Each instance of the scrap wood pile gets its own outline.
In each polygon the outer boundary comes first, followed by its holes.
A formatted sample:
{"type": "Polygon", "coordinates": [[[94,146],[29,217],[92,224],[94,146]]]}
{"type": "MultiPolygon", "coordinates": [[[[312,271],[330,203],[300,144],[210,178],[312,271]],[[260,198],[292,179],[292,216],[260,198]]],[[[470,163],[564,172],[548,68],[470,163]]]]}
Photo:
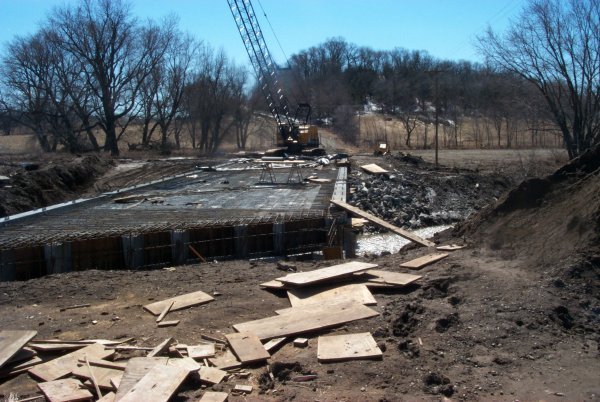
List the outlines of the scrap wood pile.
{"type": "MultiPolygon", "coordinates": [[[[0,331],[0,379],[26,372],[35,379],[42,394],[38,396],[38,400],[61,401],[99,400],[104,401],[167,401],[187,381],[193,378],[203,384],[202,401],[225,401],[230,394],[244,394],[253,392],[252,374],[247,368],[265,367],[273,379],[268,359],[284,344],[290,342],[299,347],[306,346],[309,340],[297,336],[376,316],[380,313],[367,306],[378,303],[369,289],[403,287],[418,280],[422,276],[378,269],[376,264],[355,261],[311,271],[292,273],[260,285],[264,288],[286,290],[291,307],[275,311],[273,316],[233,325],[235,331],[220,338],[203,334],[194,345],[181,344],[169,337],[158,345],[140,346],[132,344],[133,338],[116,341],[98,339],[74,341],[35,339],[37,331],[0,331]],[[147,353],[145,357],[123,358],[128,352],[147,353]],[[49,357],[49,353],[63,353],[58,357],[49,357]],[[208,388],[222,383],[215,391],[208,388]]],[[[333,362],[354,359],[381,358],[382,354],[371,334],[363,332],[350,334],[319,336],[316,360],[320,362],[333,362]]],[[[175,326],[178,322],[164,320],[169,312],[211,302],[214,298],[201,290],[142,306],[145,310],[157,317],[157,325],[167,322],[175,326]]],[[[402,264],[408,268],[417,269],[447,256],[441,253],[427,256],[402,264]]],[[[316,375],[301,375],[294,381],[311,381],[316,375]]],[[[90,305],[78,305],[67,308],[79,308],[90,305]]]]}

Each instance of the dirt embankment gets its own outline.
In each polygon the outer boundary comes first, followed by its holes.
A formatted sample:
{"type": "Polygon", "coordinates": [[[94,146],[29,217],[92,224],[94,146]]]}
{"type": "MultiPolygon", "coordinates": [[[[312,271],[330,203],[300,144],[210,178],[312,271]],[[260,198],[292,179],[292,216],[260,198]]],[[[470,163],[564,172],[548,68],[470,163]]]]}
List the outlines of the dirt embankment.
{"type": "Polygon", "coordinates": [[[113,164],[112,160],[96,155],[89,155],[73,159],[65,160],[58,159],[47,163],[43,162],[38,163],[39,167],[32,171],[33,164],[4,167],[5,172],[10,174],[10,184],[0,189],[0,216],[6,216],[62,202],[71,199],[78,198],[78,194],[93,184],[94,180],[109,169],[113,164]]]}

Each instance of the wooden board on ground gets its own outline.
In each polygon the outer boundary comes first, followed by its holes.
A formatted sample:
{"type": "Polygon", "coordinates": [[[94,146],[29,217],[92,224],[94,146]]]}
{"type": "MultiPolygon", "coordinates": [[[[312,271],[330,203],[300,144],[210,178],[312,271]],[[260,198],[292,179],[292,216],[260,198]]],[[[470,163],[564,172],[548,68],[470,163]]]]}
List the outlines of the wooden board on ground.
{"type": "Polygon", "coordinates": [[[10,365],[21,361],[28,360],[29,360],[35,356],[37,356],[37,352],[29,348],[25,347],[21,349],[8,360],[6,361],[5,365],[10,365]]]}
{"type": "Polygon", "coordinates": [[[91,400],[93,396],[78,379],[65,379],[54,381],[38,383],[38,386],[50,402],[68,402],[87,401],[91,400]]]}
{"type": "Polygon", "coordinates": [[[278,337],[280,338],[275,338],[270,340],[263,345],[266,351],[270,353],[274,350],[281,346],[287,339],[286,337],[278,337]]]}
{"type": "MultiPolygon", "coordinates": [[[[127,364],[124,362],[114,362],[106,360],[100,359],[92,359],[88,358],[87,360],[90,365],[93,366],[103,367],[112,369],[117,370],[124,371],[126,367],[127,364]]],[[[85,363],[86,359],[79,359],[79,363],[85,363]]]]}
{"type": "Polygon", "coordinates": [[[167,361],[167,365],[174,366],[188,370],[188,372],[198,371],[201,367],[201,365],[193,359],[189,357],[185,357],[181,358],[171,358],[167,361]]]}
{"type": "Polygon", "coordinates": [[[160,315],[171,302],[174,302],[169,311],[174,311],[201,304],[207,303],[214,300],[214,298],[202,291],[198,291],[191,293],[182,295],[171,298],[143,306],[144,309],[155,315],[160,315]]]}
{"type": "Polygon", "coordinates": [[[74,376],[91,380],[92,378],[90,371],[92,372],[97,385],[103,389],[108,389],[112,391],[113,387],[110,381],[112,377],[119,377],[123,375],[123,371],[104,367],[94,366],[90,365],[89,370],[86,364],[75,368],[72,373],[74,376]]]}
{"type": "Polygon", "coordinates": [[[187,347],[188,357],[195,359],[202,359],[215,356],[215,343],[206,343],[208,344],[191,345],[187,347]]]}
{"type": "Polygon", "coordinates": [[[311,285],[322,282],[335,279],[342,278],[353,275],[354,273],[368,270],[377,267],[377,264],[366,263],[364,262],[355,261],[347,263],[341,264],[319,269],[307,272],[303,272],[290,274],[284,277],[277,278],[277,280],[285,284],[289,284],[295,286],[304,286],[311,285]]]}
{"type": "Polygon", "coordinates": [[[219,384],[225,377],[228,373],[225,371],[218,368],[212,367],[202,366],[199,371],[200,379],[202,381],[211,384],[219,384]]]}
{"type": "Polygon", "coordinates": [[[366,276],[368,276],[368,280],[375,283],[380,283],[389,285],[398,286],[398,287],[407,285],[423,277],[418,275],[379,270],[370,270],[366,272],[366,276]]]}
{"type": "Polygon", "coordinates": [[[277,280],[270,280],[272,281],[265,282],[260,284],[259,286],[263,288],[272,289],[286,289],[286,285],[281,282],[277,280]]]}
{"type": "Polygon", "coordinates": [[[152,358],[144,357],[135,357],[128,360],[127,366],[120,381],[115,398],[115,402],[120,400],[150,369],[157,365],[166,365],[168,358],[166,357],[156,357],[152,358]]]}
{"type": "Polygon", "coordinates": [[[179,324],[180,322],[180,320],[165,320],[160,322],[156,325],[159,327],[166,327],[175,326],[179,324]]]}
{"type": "Polygon", "coordinates": [[[323,303],[324,304],[329,304],[334,301],[339,300],[353,301],[361,304],[370,305],[378,304],[376,300],[368,289],[364,284],[346,284],[348,285],[336,286],[301,288],[288,289],[287,293],[292,307],[297,307],[306,305],[323,303]]]}
{"type": "Polygon", "coordinates": [[[449,255],[446,253],[437,253],[435,254],[431,254],[423,256],[401,264],[400,266],[403,267],[413,269],[419,269],[447,257],[449,255]]]}
{"type": "Polygon", "coordinates": [[[375,216],[344,202],[331,199],[330,202],[354,214],[366,219],[372,223],[394,232],[404,238],[426,247],[432,247],[436,244],[413,233],[393,225],[375,216]]]}
{"type": "Polygon", "coordinates": [[[314,308],[307,309],[299,308],[292,308],[293,311],[284,314],[233,325],[238,332],[253,332],[260,340],[266,340],[278,337],[294,335],[325,328],[331,327],[355,320],[367,318],[378,315],[379,313],[362,304],[354,303],[341,303],[335,306],[325,306],[321,305],[314,308]]]}
{"type": "Polygon", "coordinates": [[[32,339],[37,335],[37,331],[27,330],[2,330],[0,333],[0,368],[2,366],[32,339]]]}
{"type": "Polygon", "coordinates": [[[19,374],[28,370],[33,366],[42,363],[42,359],[37,356],[33,356],[33,357],[27,360],[14,362],[7,364],[0,369],[0,378],[8,377],[14,375],[19,374]]]}
{"type": "Polygon", "coordinates": [[[320,336],[318,339],[318,349],[317,356],[319,362],[328,362],[359,359],[366,359],[381,358],[382,353],[371,334],[367,333],[348,334],[328,336],[320,336]]]}
{"type": "Polygon", "coordinates": [[[52,381],[66,376],[72,373],[78,366],[78,359],[88,357],[88,359],[104,359],[114,354],[114,350],[106,350],[103,345],[97,344],[92,344],[78,350],[38,365],[28,370],[30,374],[45,381],[52,381]]]}
{"type": "Polygon", "coordinates": [[[147,372],[120,400],[124,402],[137,402],[141,401],[148,402],[167,402],[175,392],[188,375],[189,371],[183,368],[173,366],[161,365],[156,365],[147,372]]]}
{"type": "Polygon", "coordinates": [[[220,392],[206,391],[201,398],[199,402],[223,402],[227,401],[228,397],[228,393],[222,392],[220,392]]]}
{"type": "Polygon", "coordinates": [[[207,359],[209,362],[218,368],[225,370],[230,369],[237,368],[241,367],[241,363],[237,358],[230,350],[226,350],[222,355],[207,359]]]}
{"type": "Polygon", "coordinates": [[[114,392],[109,392],[101,398],[96,401],[97,402],[114,402],[115,394],[114,392]]]}
{"type": "Polygon", "coordinates": [[[69,343],[42,343],[32,342],[27,345],[35,350],[42,352],[46,352],[65,351],[80,349],[90,344],[85,344],[79,343],[75,344],[69,343]]]}
{"type": "Polygon", "coordinates": [[[376,164],[367,164],[369,165],[365,165],[361,166],[361,169],[368,173],[373,174],[385,174],[389,173],[389,171],[382,168],[376,164]]]}
{"type": "Polygon", "coordinates": [[[248,332],[242,332],[238,333],[226,334],[225,336],[230,345],[233,352],[238,358],[242,364],[250,363],[269,359],[270,355],[263,346],[258,337],[252,333],[248,332]]]}
{"type": "Polygon", "coordinates": [[[170,345],[174,342],[174,338],[167,338],[148,353],[147,357],[154,357],[158,355],[168,349],[170,345]]]}
{"type": "Polygon", "coordinates": [[[466,247],[467,246],[461,245],[451,244],[453,245],[444,245],[436,247],[437,250],[440,251],[454,251],[462,249],[466,247]]]}

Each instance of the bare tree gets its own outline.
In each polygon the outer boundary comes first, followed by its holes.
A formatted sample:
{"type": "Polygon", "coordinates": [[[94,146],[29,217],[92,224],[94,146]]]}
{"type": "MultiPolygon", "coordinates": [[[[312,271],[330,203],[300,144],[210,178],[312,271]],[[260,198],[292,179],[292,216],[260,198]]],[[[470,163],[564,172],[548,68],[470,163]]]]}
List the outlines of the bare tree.
{"type": "Polygon", "coordinates": [[[590,147],[600,143],[600,92],[597,87],[600,80],[600,2],[596,0],[532,0],[519,18],[502,37],[489,29],[485,35],[479,39],[480,50],[493,65],[520,75],[535,85],[545,98],[556,123],[560,128],[567,151],[570,158],[576,157],[590,147]]]}

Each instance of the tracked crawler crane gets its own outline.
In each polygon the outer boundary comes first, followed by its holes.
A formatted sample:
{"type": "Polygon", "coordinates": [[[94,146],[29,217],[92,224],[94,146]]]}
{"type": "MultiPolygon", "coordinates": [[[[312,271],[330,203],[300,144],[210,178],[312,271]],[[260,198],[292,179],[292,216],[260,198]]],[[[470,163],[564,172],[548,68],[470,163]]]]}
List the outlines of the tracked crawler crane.
{"type": "Polygon", "coordinates": [[[311,106],[307,103],[299,103],[293,117],[289,105],[278,76],[277,66],[274,62],[265,41],[252,4],[251,0],[227,0],[235,22],[256,74],[259,86],[266,100],[269,110],[277,122],[278,132],[278,147],[285,147],[289,154],[309,154],[316,155],[323,154],[325,150],[319,149],[319,139],[317,127],[309,124],[311,106]]]}

